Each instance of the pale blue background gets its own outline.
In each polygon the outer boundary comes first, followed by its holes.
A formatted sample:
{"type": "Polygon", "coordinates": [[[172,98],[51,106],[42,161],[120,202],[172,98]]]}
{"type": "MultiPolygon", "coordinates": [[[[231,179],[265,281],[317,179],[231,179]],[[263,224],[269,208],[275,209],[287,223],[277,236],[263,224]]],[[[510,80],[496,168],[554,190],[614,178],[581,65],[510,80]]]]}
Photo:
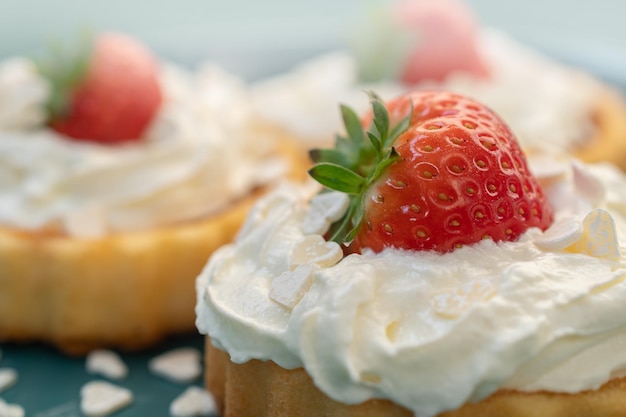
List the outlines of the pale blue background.
{"type": "MultiPolygon", "coordinates": [[[[248,78],[254,78],[287,69],[297,61],[324,50],[345,45],[348,34],[354,32],[355,16],[363,13],[364,5],[387,0],[222,0],[180,0],[176,1],[124,0],[0,0],[0,58],[13,54],[37,51],[45,38],[52,36],[61,37],[77,32],[82,28],[121,30],[138,36],[163,56],[191,66],[202,60],[213,60],[248,78]]],[[[522,1],[498,0],[467,0],[484,24],[504,29],[520,40],[538,47],[559,58],[591,69],[610,79],[626,83],[626,0],[526,0],[522,1]]]]}

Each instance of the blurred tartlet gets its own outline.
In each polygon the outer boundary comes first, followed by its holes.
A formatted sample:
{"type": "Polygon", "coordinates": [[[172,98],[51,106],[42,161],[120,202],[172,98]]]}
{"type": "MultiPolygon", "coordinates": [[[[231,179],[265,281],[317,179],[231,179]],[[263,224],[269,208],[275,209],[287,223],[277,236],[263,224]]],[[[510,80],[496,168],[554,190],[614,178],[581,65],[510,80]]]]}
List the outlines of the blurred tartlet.
{"type": "Polygon", "coordinates": [[[520,43],[501,31],[480,25],[465,4],[459,0],[399,0],[373,9],[356,26],[349,50],[340,50],[311,59],[288,72],[258,83],[254,90],[258,111],[266,117],[307,141],[311,147],[330,144],[341,125],[337,104],[346,103],[361,112],[368,107],[361,91],[370,89],[387,99],[407,91],[441,89],[470,96],[490,106],[506,120],[527,152],[541,151],[557,154],[568,152],[587,162],[609,161],[624,169],[626,165],[626,105],[622,93],[585,72],[560,63],[520,43]]]}
{"type": "Polygon", "coordinates": [[[169,63],[156,61],[145,47],[122,34],[100,34],[86,63],[69,67],[84,65],[82,81],[72,88],[62,111],[50,120],[50,102],[59,103],[55,89],[64,82],[42,76],[41,66],[26,58],[13,58],[0,63],[0,341],[40,340],[53,343],[65,351],[78,354],[102,345],[132,350],[148,346],[167,335],[194,330],[194,279],[213,250],[233,237],[251,204],[281,176],[293,174],[296,179],[306,159],[287,137],[280,137],[251,110],[245,86],[240,80],[209,64],[193,73],[169,63]]]}

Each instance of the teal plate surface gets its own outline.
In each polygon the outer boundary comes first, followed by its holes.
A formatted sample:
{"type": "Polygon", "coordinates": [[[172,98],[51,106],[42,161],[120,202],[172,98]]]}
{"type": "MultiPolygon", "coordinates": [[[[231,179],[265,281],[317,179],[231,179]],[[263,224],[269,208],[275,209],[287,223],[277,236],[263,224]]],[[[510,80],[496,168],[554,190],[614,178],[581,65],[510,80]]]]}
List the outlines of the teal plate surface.
{"type": "MultiPolygon", "coordinates": [[[[26,417],[80,417],[80,389],[86,383],[95,379],[106,380],[106,378],[87,373],[85,367],[85,358],[68,357],[48,346],[37,344],[0,344],[1,355],[0,360],[0,368],[14,368],[18,373],[18,380],[16,384],[1,393],[0,398],[11,404],[18,404],[24,408],[26,417]]],[[[175,383],[153,374],[148,369],[148,361],[158,355],[179,347],[193,347],[203,351],[203,336],[192,334],[167,340],[156,348],[138,353],[121,353],[122,358],[129,368],[128,376],[120,380],[109,380],[114,384],[130,389],[134,395],[133,404],[111,415],[116,417],[159,416],[169,416],[169,406],[172,401],[191,385],[203,386],[202,376],[189,385],[175,383]]]]}

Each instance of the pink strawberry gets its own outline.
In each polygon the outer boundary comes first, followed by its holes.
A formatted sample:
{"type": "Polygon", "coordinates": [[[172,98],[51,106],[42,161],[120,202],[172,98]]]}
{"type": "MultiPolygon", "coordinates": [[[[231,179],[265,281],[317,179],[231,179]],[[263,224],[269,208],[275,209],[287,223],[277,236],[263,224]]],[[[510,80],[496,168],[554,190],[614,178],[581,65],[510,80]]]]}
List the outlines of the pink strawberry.
{"type": "Polygon", "coordinates": [[[530,227],[547,228],[553,219],[551,209],[539,185],[528,169],[527,162],[512,132],[498,116],[485,106],[467,97],[445,92],[414,92],[385,104],[372,94],[373,115],[366,116],[362,123],[350,109],[342,107],[348,137],[338,137],[335,149],[315,150],[310,154],[316,163],[309,173],[323,185],[350,194],[351,204],[343,218],[331,227],[328,238],[350,246],[350,251],[360,252],[366,247],[378,252],[387,247],[444,252],[488,238],[498,241],[514,241],[530,227]],[[365,133],[362,126],[369,126],[369,131],[365,133]]]}
{"type": "Polygon", "coordinates": [[[409,53],[400,73],[400,80],[408,84],[413,84],[423,80],[443,81],[452,71],[462,71],[480,77],[488,77],[489,71],[477,48],[477,26],[473,14],[464,4],[457,0],[400,0],[395,7],[396,19],[402,27],[413,32],[417,32],[418,40],[415,47],[409,53]]]}
{"type": "Polygon", "coordinates": [[[139,139],[155,116],[161,104],[162,95],[157,77],[157,65],[151,53],[141,44],[125,35],[110,33],[99,35],[83,54],[72,59],[66,59],[48,66],[39,66],[43,75],[48,77],[53,88],[53,93],[49,104],[50,114],[49,124],[51,128],[71,138],[106,143],[115,143],[139,139]]]}

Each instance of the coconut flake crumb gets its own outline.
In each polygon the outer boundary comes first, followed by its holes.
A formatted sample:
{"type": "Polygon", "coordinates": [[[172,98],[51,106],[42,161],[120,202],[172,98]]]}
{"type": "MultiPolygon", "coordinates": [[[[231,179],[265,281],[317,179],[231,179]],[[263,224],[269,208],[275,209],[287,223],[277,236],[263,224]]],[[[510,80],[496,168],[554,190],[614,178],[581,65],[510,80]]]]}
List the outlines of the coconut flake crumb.
{"type": "Polygon", "coordinates": [[[557,220],[546,230],[533,241],[540,249],[558,251],[563,250],[580,240],[583,234],[582,225],[582,220],[574,216],[568,216],[557,220]]]}
{"type": "Polygon", "coordinates": [[[24,417],[25,413],[24,409],[20,406],[16,404],[9,404],[0,399],[0,417],[24,417]]]}
{"type": "Polygon", "coordinates": [[[312,274],[321,268],[314,264],[306,264],[298,267],[293,271],[289,271],[285,272],[272,281],[270,288],[269,295],[271,299],[289,309],[291,309],[297,305],[310,287],[312,282],[312,274]]]}
{"type": "Polygon", "coordinates": [[[133,395],[131,391],[125,388],[103,381],[91,381],[83,386],[80,391],[81,401],[80,407],[83,414],[89,417],[100,417],[107,416],[131,404],[133,400],[133,395]]]}
{"type": "Polygon", "coordinates": [[[86,369],[88,373],[101,375],[111,379],[124,379],[128,374],[128,369],[126,365],[118,354],[111,350],[99,349],[100,350],[95,350],[89,353],[86,359],[86,369]]]}
{"type": "Polygon", "coordinates": [[[218,411],[214,400],[210,393],[201,387],[192,386],[188,388],[171,403],[170,408],[170,415],[173,417],[186,417],[205,416],[214,414],[218,411]]]}
{"type": "Polygon", "coordinates": [[[331,267],[340,261],[343,257],[343,252],[340,246],[336,242],[326,241],[321,235],[309,235],[304,237],[301,241],[297,243],[293,251],[291,261],[291,267],[295,269],[299,266],[312,263],[324,267],[331,267]]]}
{"type": "Polygon", "coordinates": [[[18,378],[18,374],[16,370],[9,368],[0,368],[0,393],[16,383],[18,378]]]}
{"type": "Polygon", "coordinates": [[[302,229],[305,234],[317,234],[324,235],[328,230],[331,224],[341,218],[347,212],[350,202],[348,196],[344,193],[332,191],[316,195],[311,201],[310,208],[302,224],[302,229]]]}
{"type": "Polygon", "coordinates": [[[200,352],[194,348],[178,348],[151,359],[148,365],[151,372],[170,380],[179,383],[189,383],[199,377],[202,371],[200,360],[200,352]]]}

